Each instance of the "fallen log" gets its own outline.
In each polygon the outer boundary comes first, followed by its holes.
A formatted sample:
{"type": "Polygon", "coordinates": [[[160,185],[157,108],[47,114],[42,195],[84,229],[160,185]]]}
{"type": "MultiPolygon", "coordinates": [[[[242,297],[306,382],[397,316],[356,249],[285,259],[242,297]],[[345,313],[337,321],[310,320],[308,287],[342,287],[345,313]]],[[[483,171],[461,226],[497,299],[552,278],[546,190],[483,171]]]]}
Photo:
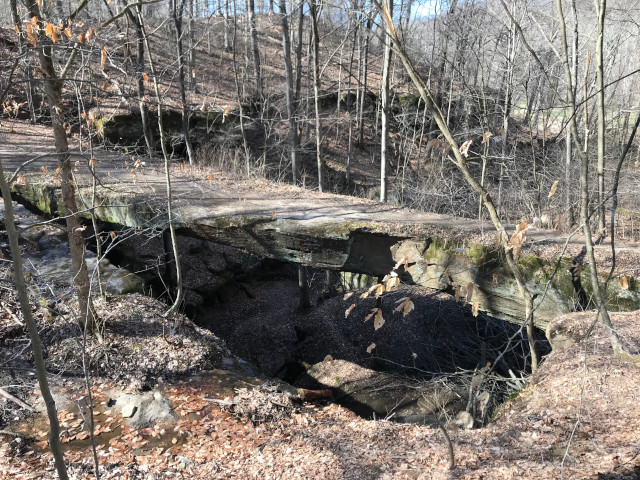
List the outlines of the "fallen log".
{"type": "Polygon", "coordinates": [[[1,396],[15,403],[21,407],[31,412],[35,412],[36,410],[32,407],[23,401],[9,393],[4,390],[5,389],[0,388],[0,396],[1,396]]]}
{"type": "Polygon", "coordinates": [[[307,402],[313,402],[321,400],[327,400],[332,398],[332,394],[331,390],[326,389],[322,390],[310,390],[302,388],[298,388],[298,392],[300,400],[307,402]]]}

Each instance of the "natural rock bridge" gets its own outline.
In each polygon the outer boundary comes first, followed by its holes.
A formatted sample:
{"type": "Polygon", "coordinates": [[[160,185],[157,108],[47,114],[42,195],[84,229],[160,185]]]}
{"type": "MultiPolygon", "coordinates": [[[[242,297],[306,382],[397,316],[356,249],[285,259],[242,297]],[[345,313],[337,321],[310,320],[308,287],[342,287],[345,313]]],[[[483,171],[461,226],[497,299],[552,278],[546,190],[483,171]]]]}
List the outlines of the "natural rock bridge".
{"type": "MultiPolygon", "coordinates": [[[[496,245],[496,232],[489,223],[419,212],[351,197],[317,193],[294,187],[268,184],[260,181],[237,181],[222,174],[202,169],[181,168],[176,164],[172,170],[173,204],[176,225],[180,233],[247,250],[257,256],[347,272],[346,279],[356,280],[355,275],[378,276],[387,274],[399,259],[408,258],[408,266],[401,276],[404,281],[451,292],[458,286],[474,285],[473,301],[479,301],[480,309],[498,318],[520,322],[524,311],[521,297],[496,245]]],[[[167,228],[166,191],[162,163],[100,150],[96,178],[94,211],[98,220],[126,227],[162,229],[167,228]]],[[[579,235],[568,240],[545,229],[530,232],[519,261],[533,293],[537,295],[535,323],[544,329],[550,320],[579,306],[589,308],[590,285],[587,266],[579,266],[582,246],[579,235]]],[[[1,129],[0,159],[8,175],[28,160],[38,157],[37,161],[23,166],[22,178],[12,186],[16,199],[50,215],[62,215],[60,188],[56,184],[56,160],[50,131],[45,127],[31,127],[39,130],[39,136],[26,137],[18,134],[19,125],[4,121],[1,129]]],[[[632,277],[627,276],[622,283],[616,276],[607,289],[608,303],[613,310],[630,310],[640,308],[640,294],[632,277]]],[[[79,204],[87,217],[92,206],[92,178],[88,166],[89,153],[73,152],[79,204]]],[[[637,264],[639,248],[634,243],[619,246],[618,255],[623,262],[637,264]]],[[[609,245],[602,244],[597,247],[602,266],[608,269],[609,245]]]]}

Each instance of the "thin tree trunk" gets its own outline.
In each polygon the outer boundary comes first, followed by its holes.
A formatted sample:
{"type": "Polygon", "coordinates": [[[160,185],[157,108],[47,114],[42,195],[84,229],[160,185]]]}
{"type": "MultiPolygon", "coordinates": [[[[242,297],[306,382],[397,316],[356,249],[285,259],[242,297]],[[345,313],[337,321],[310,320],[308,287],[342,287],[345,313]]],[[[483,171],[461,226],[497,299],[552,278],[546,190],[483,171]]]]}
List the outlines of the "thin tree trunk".
{"type": "Polygon", "coordinates": [[[155,94],[158,106],[158,124],[160,136],[160,140],[164,161],[166,190],[167,198],[167,220],[169,229],[176,275],[176,293],[174,301],[172,305],[163,316],[168,317],[176,311],[182,302],[183,290],[183,283],[176,235],[173,221],[172,204],[172,195],[169,156],[166,147],[166,141],[162,115],[162,101],[156,73],[148,38],[145,31],[143,18],[141,12],[138,10],[138,20],[141,26],[153,81],[155,94]]]}
{"type": "Polygon", "coordinates": [[[263,96],[260,53],[259,49],[258,32],[256,25],[255,14],[255,4],[254,0],[247,0],[248,4],[248,9],[249,23],[251,31],[251,43],[253,62],[253,66],[256,85],[256,97],[261,100],[263,96]]]}
{"type": "MultiPolygon", "coordinates": [[[[384,48],[384,53],[382,77],[381,100],[381,145],[380,168],[380,202],[387,203],[387,170],[388,154],[389,132],[389,116],[390,112],[389,105],[389,97],[390,71],[392,52],[392,39],[389,25],[385,27],[384,48]]],[[[393,0],[385,0],[385,6],[391,18],[393,14],[393,0]]]]}
{"type": "Polygon", "coordinates": [[[196,59],[195,36],[195,16],[198,16],[198,1],[190,0],[190,13],[188,23],[188,49],[190,85],[191,89],[196,93],[198,93],[196,74],[196,59]]]}
{"type": "Polygon", "coordinates": [[[299,292],[299,311],[302,312],[306,311],[310,306],[311,304],[309,296],[309,289],[307,275],[307,271],[305,266],[299,263],[298,268],[299,292]]]}
{"type": "MultiPolygon", "coordinates": [[[[31,117],[31,121],[34,125],[37,121],[35,113],[35,108],[33,96],[33,78],[32,69],[25,64],[24,68],[27,79],[27,94],[28,106],[31,117]]],[[[18,14],[17,7],[17,0],[10,0],[10,7],[13,23],[22,31],[22,23],[18,14]]],[[[25,44],[22,32],[18,37],[18,42],[21,53],[26,59],[27,47],[25,44]]]]}
{"type": "MultiPolygon", "coordinates": [[[[247,178],[249,178],[251,174],[251,157],[248,144],[244,120],[244,115],[241,94],[241,88],[238,75],[238,71],[236,57],[236,51],[234,47],[232,54],[232,60],[237,99],[239,111],[239,121],[245,154],[246,170],[245,170],[247,178]]],[[[237,14],[234,2],[233,18],[233,39],[234,45],[236,44],[237,28],[237,14]]]]}
{"type": "Polygon", "coordinates": [[[14,280],[24,321],[29,334],[38,383],[46,408],[50,426],[49,437],[49,443],[58,475],[61,480],[69,480],[65,464],[60,441],[60,426],[58,420],[56,407],[54,399],[49,388],[41,343],[37,325],[32,315],[23,270],[22,259],[18,241],[18,235],[15,225],[10,189],[7,183],[3,169],[0,162],[0,190],[3,198],[5,210],[4,226],[9,238],[13,266],[14,280]]]}
{"type": "Polygon", "coordinates": [[[291,48],[288,23],[285,0],[279,0],[279,13],[281,20],[285,68],[286,82],[286,103],[289,126],[293,184],[297,186],[299,162],[298,160],[299,152],[299,140],[295,116],[295,111],[296,99],[294,93],[294,82],[291,61],[291,48]]]}
{"type": "Polygon", "coordinates": [[[352,155],[353,133],[353,117],[351,112],[352,102],[352,95],[351,91],[353,74],[353,62],[355,54],[356,44],[358,39],[359,25],[358,20],[355,13],[358,7],[356,0],[352,0],[349,25],[353,30],[353,38],[349,60],[347,75],[348,77],[346,95],[345,97],[348,120],[348,128],[347,163],[346,167],[347,173],[346,181],[348,186],[351,181],[351,165],[352,155]]]}
{"type": "MultiPolygon", "coordinates": [[[[392,18],[387,9],[377,0],[373,0],[378,8],[382,11],[383,20],[387,27],[388,34],[392,40],[397,54],[400,58],[408,73],[448,144],[451,146],[451,153],[454,157],[454,162],[468,184],[481,196],[495,228],[499,233],[508,267],[514,276],[519,291],[523,298],[525,305],[525,324],[528,332],[534,332],[533,311],[533,300],[523,274],[514,257],[513,249],[509,247],[507,233],[499,217],[493,200],[486,189],[480,185],[470,171],[465,158],[461,153],[451,131],[447,125],[441,110],[434,102],[434,98],[420,74],[416,70],[406,53],[394,30],[392,18]]],[[[529,343],[531,354],[532,371],[536,370],[538,363],[538,356],[533,336],[529,336],[529,343]]]]}
{"type": "Polygon", "coordinates": [[[317,5],[316,0],[309,0],[310,15],[312,31],[313,65],[314,104],[315,116],[316,157],[317,161],[317,169],[319,188],[320,193],[324,191],[324,163],[322,155],[322,135],[319,99],[320,85],[319,62],[319,37],[317,19],[317,5]]]}
{"type": "MultiPolygon", "coordinates": [[[[230,42],[229,31],[229,0],[224,0],[224,50],[228,52],[231,50],[232,46],[230,42]]],[[[235,48],[235,46],[232,47],[235,48]]]]}
{"type": "MultiPolygon", "coordinates": [[[[573,152],[572,151],[572,145],[571,128],[567,128],[566,137],[565,181],[564,204],[564,227],[569,231],[574,221],[572,213],[571,202],[572,181],[571,168],[573,152]]],[[[579,31],[578,30],[578,18],[576,5],[576,1],[572,0],[572,6],[574,25],[572,44],[571,60],[572,64],[573,90],[574,97],[576,96],[577,86],[578,52],[579,31]]],[[[570,102],[571,95],[567,95],[567,102],[570,102]]]]}
{"type": "Polygon", "coordinates": [[[570,124],[575,150],[579,155],[581,164],[580,175],[580,221],[583,226],[583,231],[585,238],[585,247],[589,263],[590,279],[593,292],[603,324],[606,330],[613,349],[616,354],[626,354],[626,349],[611,322],[597,274],[597,265],[595,259],[591,227],[589,221],[589,164],[587,155],[581,150],[578,137],[576,114],[576,101],[573,92],[572,78],[569,61],[566,27],[562,5],[562,0],[556,0],[556,4],[561,32],[562,56],[565,77],[571,97],[569,106],[570,110],[570,124]]]}
{"type": "Polygon", "coordinates": [[[597,206],[598,218],[598,230],[605,230],[605,205],[604,178],[605,156],[605,145],[606,139],[605,124],[606,120],[605,113],[605,97],[603,49],[604,37],[604,26],[606,11],[606,0],[594,0],[596,10],[598,19],[597,28],[596,57],[597,117],[598,158],[597,165],[598,207],[597,206]]]}
{"type": "Polygon", "coordinates": [[[172,0],[173,5],[172,14],[175,28],[178,69],[178,82],[180,94],[182,115],[181,120],[181,125],[190,165],[195,164],[195,156],[190,138],[189,125],[189,109],[187,104],[186,95],[182,35],[183,17],[185,0],[172,0]]]}
{"type": "MultiPolygon", "coordinates": [[[[151,156],[155,153],[155,149],[152,129],[148,106],[144,99],[145,94],[144,75],[144,41],[142,31],[136,14],[131,8],[127,11],[129,19],[134,26],[136,33],[136,83],[144,137],[147,148],[148,155],[151,156]]],[[[141,7],[135,7],[138,11],[141,7]]]]}
{"type": "Polygon", "coordinates": [[[371,19],[369,13],[364,31],[364,44],[363,48],[364,52],[364,56],[362,60],[362,93],[360,97],[359,115],[358,124],[358,144],[362,147],[364,140],[364,106],[367,93],[368,58],[371,27],[371,19]]]}
{"type": "Polygon", "coordinates": [[[300,0],[298,7],[297,38],[295,56],[296,66],[295,71],[296,75],[295,84],[295,88],[296,110],[299,111],[299,107],[298,103],[300,99],[302,75],[302,53],[303,41],[304,5],[304,0],[300,0]]]}
{"type": "MultiPolygon", "coordinates": [[[[40,67],[46,74],[44,81],[44,90],[50,110],[54,135],[55,146],[60,169],[62,198],[65,211],[67,232],[71,252],[74,284],[78,291],[78,298],[80,310],[80,322],[82,327],[99,336],[96,326],[96,319],[90,296],[90,285],[84,251],[85,247],[80,220],[77,214],[77,208],[70,156],[65,126],[65,119],[62,98],[62,92],[63,82],[58,78],[54,67],[50,40],[45,36],[42,21],[40,19],[40,31],[38,51],[40,67]]],[[[29,13],[31,18],[35,17],[41,19],[40,12],[37,0],[28,0],[29,13]]]]}

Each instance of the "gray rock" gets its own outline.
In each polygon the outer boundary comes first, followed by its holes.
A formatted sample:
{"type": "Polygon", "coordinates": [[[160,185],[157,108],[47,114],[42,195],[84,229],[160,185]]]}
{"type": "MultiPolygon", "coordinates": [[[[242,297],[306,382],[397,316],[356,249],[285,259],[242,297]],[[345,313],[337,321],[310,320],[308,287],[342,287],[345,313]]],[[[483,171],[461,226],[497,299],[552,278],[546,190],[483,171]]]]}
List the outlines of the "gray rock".
{"type": "Polygon", "coordinates": [[[172,424],[176,422],[177,417],[168,399],[159,391],[155,391],[142,394],[119,394],[116,399],[116,407],[129,426],[137,429],[150,427],[159,423],[168,424],[172,424]]]}

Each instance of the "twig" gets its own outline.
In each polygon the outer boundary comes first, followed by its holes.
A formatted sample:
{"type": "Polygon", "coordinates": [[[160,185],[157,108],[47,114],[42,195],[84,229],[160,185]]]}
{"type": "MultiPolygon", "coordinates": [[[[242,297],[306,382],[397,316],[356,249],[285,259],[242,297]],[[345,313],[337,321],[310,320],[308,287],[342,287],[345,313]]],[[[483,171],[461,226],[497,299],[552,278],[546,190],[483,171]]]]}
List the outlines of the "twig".
{"type": "Polygon", "coordinates": [[[24,326],[23,322],[21,322],[17,316],[8,308],[4,302],[0,302],[0,304],[3,308],[11,317],[15,322],[16,323],[21,326],[24,326]]]}
{"type": "Polygon", "coordinates": [[[236,405],[236,402],[235,402],[228,400],[222,400],[211,398],[206,398],[205,396],[204,400],[210,402],[215,403],[222,406],[229,406],[236,405]]]}
{"type": "Polygon", "coordinates": [[[15,403],[21,407],[31,412],[36,412],[36,409],[35,409],[23,401],[9,393],[4,390],[5,389],[0,388],[0,396],[1,396],[15,403]]]}
{"type": "Polygon", "coordinates": [[[13,437],[20,438],[24,438],[24,436],[22,434],[5,430],[0,430],[0,435],[12,436],[13,437]]]}
{"type": "Polygon", "coordinates": [[[438,423],[438,427],[442,432],[444,437],[447,444],[448,451],[449,455],[449,469],[451,470],[455,469],[455,459],[453,447],[450,437],[444,426],[438,423]]]}

